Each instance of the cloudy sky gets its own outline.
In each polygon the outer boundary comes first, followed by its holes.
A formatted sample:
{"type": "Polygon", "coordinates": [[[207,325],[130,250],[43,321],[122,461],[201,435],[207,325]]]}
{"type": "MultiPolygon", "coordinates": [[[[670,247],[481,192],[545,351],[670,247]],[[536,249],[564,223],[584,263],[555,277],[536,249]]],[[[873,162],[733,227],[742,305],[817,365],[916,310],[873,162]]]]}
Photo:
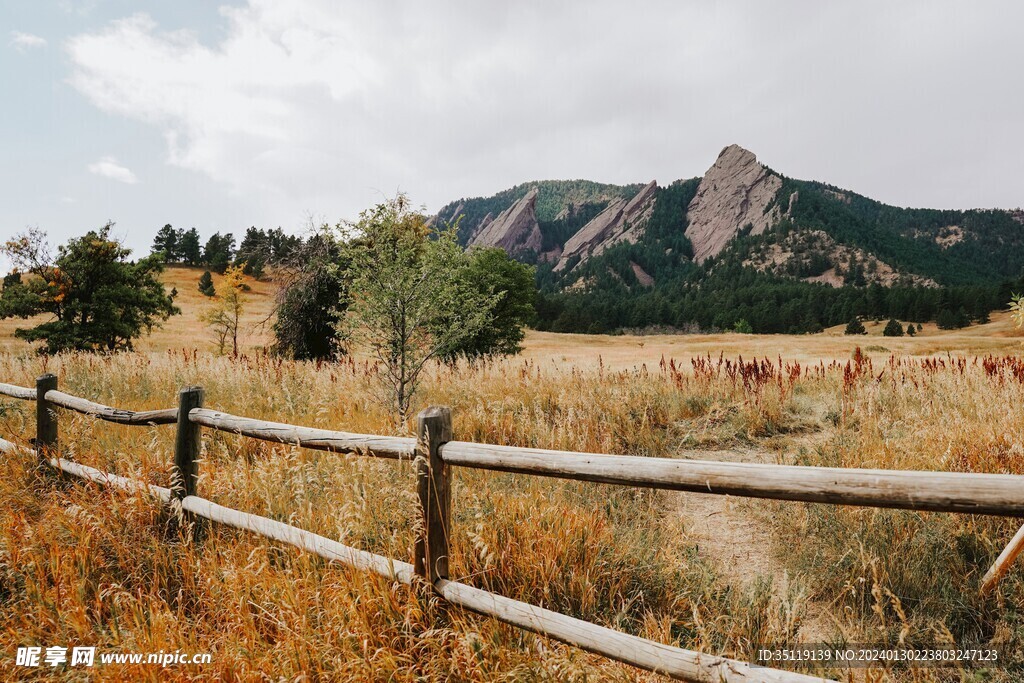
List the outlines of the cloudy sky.
{"type": "Polygon", "coordinates": [[[402,189],[430,211],[458,197],[484,195],[533,179],[584,178],[608,182],[670,181],[702,174],[726,144],[741,143],[774,169],[794,177],[821,179],[897,205],[940,207],[1016,207],[1024,204],[1024,93],[1019,81],[1024,62],[1024,4],[1015,2],[607,2],[339,2],[330,0],[158,1],[96,0],[0,2],[0,239],[37,224],[59,242],[112,219],[129,246],[145,253],[159,225],[239,232],[251,225],[301,231],[311,217],[336,221],[402,189]]]}

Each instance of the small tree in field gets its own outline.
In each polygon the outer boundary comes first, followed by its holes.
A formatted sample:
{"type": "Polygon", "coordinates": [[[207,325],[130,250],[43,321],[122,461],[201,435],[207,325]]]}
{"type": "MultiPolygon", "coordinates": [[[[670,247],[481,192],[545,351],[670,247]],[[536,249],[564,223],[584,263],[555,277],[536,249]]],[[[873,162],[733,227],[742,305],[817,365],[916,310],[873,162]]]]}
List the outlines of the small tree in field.
{"type": "Polygon", "coordinates": [[[906,330],[906,334],[909,336],[915,336],[916,334],[916,329],[913,323],[909,323],[911,324],[908,324],[906,330]]]}
{"type": "Polygon", "coordinates": [[[1012,316],[1016,323],[1017,327],[1024,327],[1024,295],[1014,295],[1012,298],[1010,308],[1012,316]]]}
{"type": "Polygon", "coordinates": [[[902,326],[896,319],[890,319],[887,323],[883,331],[883,336],[892,337],[904,336],[904,331],[902,326]]]}
{"type": "Polygon", "coordinates": [[[866,329],[858,317],[854,317],[847,325],[844,332],[845,335],[862,335],[867,334],[866,329]]]}
{"type": "Polygon", "coordinates": [[[216,292],[210,271],[204,271],[198,282],[198,290],[204,295],[208,297],[213,297],[216,293],[216,292]]]}
{"type": "Polygon", "coordinates": [[[407,418],[423,371],[428,361],[441,357],[487,325],[498,298],[464,285],[462,273],[467,260],[456,239],[455,228],[431,232],[423,215],[410,209],[407,197],[402,194],[362,213],[359,222],[342,226],[349,275],[350,303],[345,316],[345,328],[352,341],[368,349],[379,362],[382,397],[401,425],[407,418]]]}
{"type": "Polygon", "coordinates": [[[224,354],[230,340],[233,357],[238,355],[238,337],[242,316],[247,299],[244,293],[246,286],[244,280],[243,265],[227,267],[221,283],[221,292],[201,315],[201,320],[214,332],[219,354],[224,354]]]}

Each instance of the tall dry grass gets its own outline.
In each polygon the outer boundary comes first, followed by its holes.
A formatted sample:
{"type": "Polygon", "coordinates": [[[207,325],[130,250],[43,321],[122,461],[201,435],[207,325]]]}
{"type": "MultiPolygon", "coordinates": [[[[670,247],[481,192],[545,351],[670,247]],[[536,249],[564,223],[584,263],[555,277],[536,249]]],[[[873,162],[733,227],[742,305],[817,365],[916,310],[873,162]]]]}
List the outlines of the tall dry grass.
{"type": "MultiPolygon", "coordinates": [[[[20,459],[4,459],[0,473],[0,637],[8,654],[20,644],[96,645],[101,651],[212,651],[213,665],[104,670],[104,677],[191,680],[629,680],[656,678],[442,604],[404,588],[235,531],[214,528],[202,544],[187,543],[154,501],[61,479],[20,459]]],[[[836,637],[860,643],[888,636],[1002,639],[1016,647],[1023,585],[1015,572],[988,603],[975,597],[978,579],[1012,532],[1014,523],[959,515],[932,515],[782,503],[759,506],[766,537],[779,549],[771,573],[747,586],[728,581],[692,541],[669,496],[648,491],[459,469],[454,476],[452,576],[508,596],[668,643],[750,659],[757,644],[794,638],[808,603],[794,595],[809,595],[836,637]]],[[[760,449],[778,461],[820,465],[1021,472],[1024,383],[1019,360],[908,359],[805,365],[778,359],[745,360],[708,356],[646,369],[564,368],[515,360],[434,368],[420,396],[423,403],[451,405],[458,439],[572,450],[669,457],[689,448],[760,449]]],[[[372,366],[355,361],[319,366],[254,355],[231,359],[189,352],[152,355],[25,357],[0,355],[0,380],[29,386],[42,371],[58,373],[63,391],[138,411],[173,406],[177,387],[202,383],[210,407],[276,421],[385,434],[392,423],[372,394],[372,366]]],[[[417,513],[410,465],[301,450],[205,430],[199,493],[224,505],[279,519],[375,552],[408,561],[417,513]]],[[[61,443],[70,457],[105,470],[169,485],[173,427],[127,428],[61,413],[61,443]]],[[[33,404],[0,400],[0,433],[26,440],[33,434],[33,404]]],[[[27,676],[6,659],[3,674],[27,676]]],[[[935,671],[912,672],[913,680],[932,680],[935,671]]],[[[877,680],[907,675],[882,671],[877,680]]]]}

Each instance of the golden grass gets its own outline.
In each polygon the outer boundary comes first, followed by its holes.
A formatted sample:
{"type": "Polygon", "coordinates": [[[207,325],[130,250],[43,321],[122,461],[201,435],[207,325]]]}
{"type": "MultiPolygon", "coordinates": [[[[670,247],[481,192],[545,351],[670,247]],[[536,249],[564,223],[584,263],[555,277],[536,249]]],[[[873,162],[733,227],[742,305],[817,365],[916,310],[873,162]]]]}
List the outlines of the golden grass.
{"type": "MultiPolygon", "coordinates": [[[[210,666],[114,667],[93,673],[109,680],[657,680],[646,674],[443,605],[410,590],[238,532],[217,528],[198,546],[179,537],[170,515],[150,500],[61,479],[19,458],[0,462],[0,637],[9,656],[0,667],[4,679],[32,674],[12,667],[16,645],[95,645],[102,651],[211,651],[210,666]]],[[[453,407],[456,439],[658,457],[688,456],[709,449],[730,449],[783,463],[1024,473],[1024,374],[1009,320],[1000,314],[990,324],[950,333],[929,329],[918,338],[734,335],[619,337],[529,333],[523,357],[468,366],[432,366],[419,400],[453,407]],[[865,350],[863,363],[846,366],[858,345],[865,350]]],[[[741,509],[758,527],[770,561],[766,575],[749,584],[734,581],[694,539],[673,495],[460,469],[455,476],[452,575],[484,588],[660,641],[749,660],[758,643],[792,639],[813,615],[826,637],[864,643],[902,634],[913,640],[976,639],[1019,651],[1024,629],[1024,572],[1015,568],[991,601],[977,598],[977,581],[1017,526],[1011,520],[762,502],[741,509]]],[[[198,268],[168,270],[186,313],[146,340],[137,354],[34,356],[12,339],[0,354],[0,380],[30,386],[43,371],[57,372],[63,391],[138,411],[172,406],[178,386],[203,384],[209,406],[269,420],[386,434],[392,424],[372,395],[371,367],[362,359],[322,365],[283,361],[253,351],[268,339],[252,335],[239,359],[179,349],[211,348],[199,322],[198,268]]],[[[408,465],[301,450],[205,431],[200,494],[231,507],[279,519],[375,552],[409,561],[416,516],[413,475],[408,465]]],[[[62,412],[61,442],[68,456],[107,471],[169,485],[174,427],[126,428],[62,412]]],[[[0,437],[27,440],[33,432],[33,404],[0,399],[0,437]]],[[[872,680],[961,680],[957,672],[880,670],[872,680]]],[[[272,283],[255,284],[250,322],[270,311],[272,283]]],[[[987,680],[1012,681],[1015,673],[996,669],[987,680]]]]}
{"type": "MultiPolygon", "coordinates": [[[[176,288],[175,302],[183,314],[173,317],[136,342],[136,349],[140,351],[154,351],[192,349],[208,351],[215,349],[214,338],[199,316],[210,300],[198,291],[198,283],[204,268],[171,265],[166,267],[162,279],[168,292],[176,288]]],[[[273,337],[268,319],[273,310],[277,284],[269,279],[258,281],[248,277],[246,281],[253,291],[245,293],[249,301],[242,319],[240,340],[242,348],[249,350],[265,347],[272,343],[273,337]]],[[[22,352],[29,347],[24,341],[14,338],[16,328],[30,327],[46,320],[45,315],[25,320],[19,319],[0,320],[0,351],[22,352]]],[[[222,276],[212,273],[215,288],[220,285],[222,276]]]]}
{"type": "MultiPolygon", "coordinates": [[[[0,474],[0,632],[9,652],[19,644],[97,645],[101,651],[212,651],[212,666],[105,669],[104,677],[189,680],[215,679],[444,680],[533,680],[652,679],[656,678],[426,599],[413,591],[232,530],[215,529],[200,546],[185,542],[153,501],[41,475],[25,460],[6,459],[0,474]]],[[[669,496],[607,486],[462,470],[455,475],[452,575],[503,594],[665,642],[750,659],[755,644],[794,637],[809,605],[824,612],[833,636],[855,642],[906,632],[912,638],[999,638],[1019,648],[1021,624],[1016,616],[1024,591],[1019,569],[1000,588],[997,602],[976,598],[977,580],[1016,527],[1011,521],[782,503],[753,507],[775,552],[772,573],[748,587],[729,582],[688,538],[687,523],[672,516],[669,496]]],[[[597,366],[556,366],[534,357],[432,370],[420,400],[453,406],[456,438],[543,447],[670,457],[689,448],[758,448],[780,461],[826,465],[1024,472],[1024,371],[1014,359],[988,362],[899,358],[847,373],[845,364],[744,366],[713,359],[620,370],[597,366]]],[[[0,378],[27,386],[44,370],[58,373],[63,390],[113,405],[145,410],[173,405],[176,387],[203,383],[210,407],[292,423],[385,434],[390,423],[370,394],[369,366],[358,360],[320,367],[250,354],[237,359],[167,352],[101,357],[75,353],[48,359],[0,354],[0,378]]],[[[306,451],[205,431],[200,493],[220,503],[291,523],[369,550],[408,561],[416,514],[413,476],[408,465],[306,451]]],[[[62,412],[60,437],[70,457],[103,469],[168,485],[174,427],[125,428],[62,412]]],[[[0,432],[23,440],[32,435],[33,405],[1,400],[0,432]]]]}

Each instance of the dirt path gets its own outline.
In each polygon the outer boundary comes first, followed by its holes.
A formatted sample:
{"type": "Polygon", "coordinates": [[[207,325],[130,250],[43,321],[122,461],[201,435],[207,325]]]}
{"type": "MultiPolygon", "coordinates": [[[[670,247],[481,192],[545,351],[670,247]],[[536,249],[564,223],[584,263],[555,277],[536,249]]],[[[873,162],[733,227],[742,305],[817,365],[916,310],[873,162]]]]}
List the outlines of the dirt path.
{"type": "MultiPolygon", "coordinates": [[[[771,583],[773,593],[781,599],[788,599],[790,579],[778,558],[782,553],[774,544],[767,520],[768,514],[765,501],[727,496],[690,493],[668,493],[669,509],[681,517],[687,540],[695,544],[700,556],[710,561],[724,581],[739,589],[749,589],[761,576],[771,583]]],[[[801,642],[823,642],[834,632],[826,605],[813,601],[803,601],[800,609],[800,624],[797,636],[801,642]]],[[[696,459],[764,463],[777,462],[776,454],[765,450],[745,448],[726,451],[680,451],[679,457],[696,459]]]]}

